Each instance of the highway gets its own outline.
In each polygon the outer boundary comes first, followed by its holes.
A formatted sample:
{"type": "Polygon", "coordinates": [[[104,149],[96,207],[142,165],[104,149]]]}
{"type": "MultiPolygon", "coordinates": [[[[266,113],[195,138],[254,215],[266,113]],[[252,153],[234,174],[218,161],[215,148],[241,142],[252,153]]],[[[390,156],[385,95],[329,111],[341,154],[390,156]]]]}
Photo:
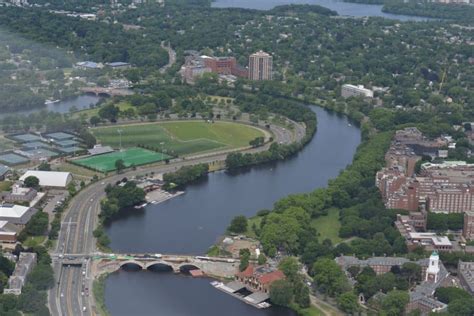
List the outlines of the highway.
{"type": "MultiPolygon", "coordinates": [[[[105,179],[89,185],[78,193],[69,203],[69,207],[64,213],[55,250],[52,254],[54,271],[57,283],[48,293],[48,305],[53,316],[80,315],[96,315],[93,308],[92,289],[93,277],[90,270],[90,254],[96,253],[96,243],[92,233],[97,223],[100,210],[100,201],[105,195],[104,189],[107,184],[113,184],[125,177],[129,178],[151,172],[162,173],[174,171],[183,166],[201,163],[208,163],[225,160],[228,152],[200,156],[174,159],[169,164],[149,167],[145,166],[116,175],[111,176],[105,179]],[[62,261],[67,260],[68,254],[82,255],[80,265],[63,265],[62,261]]],[[[304,127],[296,123],[296,130],[292,132],[277,126],[272,126],[271,130],[277,143],[288,144],[304,136],[304,127]]],[[[270,144],[261,147],[249,149],[244,152],[256,152],[268,149],[270,144]]]]}

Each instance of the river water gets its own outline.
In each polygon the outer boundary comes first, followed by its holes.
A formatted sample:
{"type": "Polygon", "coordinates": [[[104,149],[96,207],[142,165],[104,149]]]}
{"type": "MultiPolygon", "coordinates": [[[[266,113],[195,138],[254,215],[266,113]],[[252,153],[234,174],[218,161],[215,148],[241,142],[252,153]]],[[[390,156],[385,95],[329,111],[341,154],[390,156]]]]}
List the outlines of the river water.
{"type": "MultiPolygon", "coordinates": [[[[271,208],[275,201],[292,193],[308,192],[324,186],[352,161],[353,156],[360,141],[360,132],[358,128],[351,126],[346,118],[328,112],[318,107],[312,107],[318,118],[318,130],[311,142],[296,156],[286,161],[258,167],[236,174],[221,172],[211,174],[204,181],[187,187],[186,194],[161,204],[148,206],[145,211],[121,218],[113,222],[106,230],[112,241],[111,248],[118,252],[138,252],[202,254],[222,235],[233,216],[241,214],[252,217],[259,209],[271,208]]],[[[295,315],[291,310],[272,308],[265,310],[257,310],[213,288],[207,279],[194,279],[184,276],[176,276],[171,273],[145,271],[133,272],[120,271],[110,275],[106,282],[106,305],[112,315],[215,316],[227,315],[266,316],[280,316],[295,315]]]]}
{"type": "Polygon", "coordinates": [[[76,97],[72,97],[55,103],[46,104],[44,107],[31,109],[27,110],[19,111],[4,113],[0,113],[0,119],[7,116],[18,115],[27,115],[45,110],[46,111],[62,113],[68,113],[72,110],[81,110],[88,109],[92,103],[93,106],[98,103],[100,99],[99,97],[92,95],[81,95],[76,97]]]}
{"type": "Polygon", "coordinates": [[[382,17],[404,21],[425,21],[430,19],[422,17],[392,14],[382,12],[382,5],[375,5],[351,3],[338,0],[216,0],[212,4],[213,7],[220,8],[236,7],[241,8],[264,10],[269,10],[276,6],[290,4],[306,4],[319,5],[330,9],[337,12],[339,15],[359,17],[370,16],[382,17]]]}

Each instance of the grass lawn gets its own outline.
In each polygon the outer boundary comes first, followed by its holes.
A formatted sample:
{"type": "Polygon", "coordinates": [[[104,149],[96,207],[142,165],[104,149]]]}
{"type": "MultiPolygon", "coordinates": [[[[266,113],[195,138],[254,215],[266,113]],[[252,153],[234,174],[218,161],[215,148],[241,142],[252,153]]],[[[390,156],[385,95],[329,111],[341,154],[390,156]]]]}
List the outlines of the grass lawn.
{"type": "MultiPolygon", "coordinates": [[[[83,116],[87,118],[90,118],[94,116],[98,116],[98,113],[101,107],[97,107],[90,109],[86,109],[75,112],[72,115],[73,118],[79,118],[83,116]]],[[[119,111],[124,111],[128,109],[129,108],[133,108],[133,107],[130,103],[126,102],[120,102],[116,104],[115,105],[121,110],[119,111]]]]}
{"type": "Polygon", "coordinates": [[[23,243],[24,246],[29,247],[36,247],[34,246],[40,245],[45,241],[46,237],[47,236],[29,236],[23,243]]]}
{"type": "Polygon", "coordinates": [[[90,130],[94,135],[102,144],[111,146],[115,148],[120,148],[120,136],[118,131],[121,130],[122,136],[122,148],[133,147],[139,145],[144,145],[153,147],[163,152],[181,156],[195,153],[232,148],[236,148],[248,146],[249,141],[260,136],[264,136],[262,132],[252,127],[240,124],[228,122],[223,122],[209,123],[201,121],[186,121],[182,122],[174,122],[148,123],[95,128],[90,130]]]}
{"type": "Polygon", "coordinates": [[[343,239],[338,236],[339,230],[341,226],[339,219],[339,209],[330,209],[328,215],[316,218],[312,220],[312,224],[320,235],[320,240],[325,240],[323,239],[329,238],[334,245],[343,241],[343,239]]]}
{"type": "Polygon", "coordinates": [[[245,235],[251,238],[257,238],[255,232],[252,227],[253,227],[255,223],[255,227],[256,225],[257,229],[260,228],[260,224],[263,218],[262,216],[254,216],[248,219],[247,233],[246,231],[245,235]]]}
{"type": "Polygon", "coordinates": [[[54,167],[56,168],[53,168],[58,171],[69,172],[77,176],[81,177],[90,178],[94,176],[94,175],[101,176],[97,172],[89,169],[84,168],[80,166],[66,162],[54,167]]]}
{"type": "Polygon", "coordinates": [[[325,313],[313,305],[308,308],[304,308],[304,309],[294,306],[293,309],[297,311],[299,316],[316,316],[325,315],[325,313]]]}
{"type": "Polygon", "coordinates": [[[13,183],[9,181],[0,181],[0,191],[10,191],[11,188],[13,183]]]}
{"type": "Polygon", "coordinates": [[[115,170],[115,162],[120,159],[123,160],[126,167],[129,167],[133,165],[137,166],[156,162],[164,160],[170,157],[167,155],[144,149],[140,148],[130,148],[124,150],[121,152],[119,151],[101,155],[93,156],[73,161],[74,163],[79,165],[88,167],[102,172],[106,172],[115,170]]]}

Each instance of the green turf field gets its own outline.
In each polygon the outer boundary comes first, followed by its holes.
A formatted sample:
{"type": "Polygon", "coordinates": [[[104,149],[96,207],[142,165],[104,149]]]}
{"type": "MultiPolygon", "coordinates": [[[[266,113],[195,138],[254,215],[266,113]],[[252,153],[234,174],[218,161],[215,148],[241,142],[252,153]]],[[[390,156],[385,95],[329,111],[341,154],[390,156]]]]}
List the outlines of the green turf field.
{"type": "Polygon", "coordinates": [[[98,140],[100,142],[105,145],[109,145],[115,148],[120,148],[120,142],[119,129],[122,134],[122,148],[134,147],[138,145],[150,146],[160,151],[174,155],[184,155],[208,151],[248,146],[249,141],[257,137],[264,136],[262,132],[257,129],[241,124],[226,122],[221,122],[209,123],[201,121],[185,121],[183,122],[173,122],[151,123],[94,128],[90,130],[98,140]]]}
{"type": "Polygon", "coordinates": [[[164,160],[170,156],[159,153],[140,148],[128,148],[119,153],[119,151],[111,153],[89,157],[73,161],[75,162],[73,163],[83,166],[97,170],[103,172],[107,172],[115,170],[115,162],[121,158],[124,162],[125,166],[129,167],[129,166],[133,165],[137,166],[156,162],[164,160]]]}

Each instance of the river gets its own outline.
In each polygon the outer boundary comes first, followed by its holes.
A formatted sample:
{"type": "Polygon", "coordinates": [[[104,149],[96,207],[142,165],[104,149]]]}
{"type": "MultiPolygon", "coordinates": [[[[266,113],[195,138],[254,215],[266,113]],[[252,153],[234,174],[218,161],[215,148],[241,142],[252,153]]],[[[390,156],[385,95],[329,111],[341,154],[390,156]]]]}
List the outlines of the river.
{"type": "MultiPolygon", "coordinates": [[[[312,107],[318,118],[318,130],[311,142],[296,156],[285,161],[258,167],[235,174],[220,172],[210,174],[207,179],[196,184],[188,186],[185,194],[161,204],[148,206],[144,211],[120,218],[107,227],[107,232],[111,240],[111,248],[118,252],[141,252],[202,254],[222,235],[233,216],[241,214],[252,217],[259,209],[271,208],[274,202],[281,198],[293,193],[307,192],[326,185],[328,180],[334,177],[351,162],[360,140],[360,130],[349,124],[347,118],[330,113],[319,107],[312,107]]],[[[112,315],[153,315],[176,316],[200,315],[211,316],[229,315],[264,316],[286,316],[295,314],[287,309],[271,308],[267,310],[257,310],[213,288],[207,279],[194,279],[169,273],[144,271],[136,272],[119,271],[110,275],[106,282],[106,305],[112,315]]]]}
{"type": "Polygon", "coordinates": [[[319,5],[335,11],[340,15],[357,17],[372,16],[381,17],[403,21],[426,21],[430,18],[413,16],[401,15],[386,13],[382,12],[383,5],[375,5],[352,3],[346,2],[339,0],[216,0],[212,3],[212,7],[221,8],[226,8],[233,7],[253,9],[264,10],[269,10],[276,6],[290,4],[306,4],[319,5]]]}
{"type": "Polygon", "coordinates": [[[100,98],[96,96],[92,95],[82,95],[73,97],[54,103],[47,104],[43,107],[20,111],[11,112],[5,113],[0,113],[0,119],[7,116],[18,115],[27,115],[45,110],[46,111],[62,113],[68,113],[72,110],[79,110],[88,109],[92,103],[94,105],[99,102],[100,98]]]}

